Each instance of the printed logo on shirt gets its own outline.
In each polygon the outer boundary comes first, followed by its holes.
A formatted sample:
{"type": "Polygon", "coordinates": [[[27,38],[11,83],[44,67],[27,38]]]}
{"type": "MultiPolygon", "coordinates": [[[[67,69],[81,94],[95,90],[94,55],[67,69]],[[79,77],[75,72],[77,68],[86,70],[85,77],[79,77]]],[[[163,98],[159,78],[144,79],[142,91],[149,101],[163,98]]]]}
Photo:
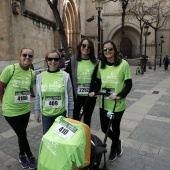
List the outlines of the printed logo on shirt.
{"type": "Polygon", "coordinates": [[[13,80],[12,82],[12,86],[16,88],[28,88],[29,87],[31,82],[30,79],[26,78],[25,80],[13,80]]]}

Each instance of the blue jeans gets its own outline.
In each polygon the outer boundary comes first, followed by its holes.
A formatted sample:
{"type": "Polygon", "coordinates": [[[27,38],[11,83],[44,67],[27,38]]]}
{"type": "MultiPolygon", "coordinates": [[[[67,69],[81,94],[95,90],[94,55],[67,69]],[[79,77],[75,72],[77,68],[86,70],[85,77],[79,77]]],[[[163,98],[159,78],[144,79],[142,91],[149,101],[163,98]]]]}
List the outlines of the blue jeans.
{"type": "Polygon", "coordinates": [[[62,113],[62,114],[50,117],[48,116],[42,115],[42,121],[43,131],[43,135],[48,131],[54,122],[55,120],[58,116],[62,116],[66,117],[66,111],[62,113]]]}

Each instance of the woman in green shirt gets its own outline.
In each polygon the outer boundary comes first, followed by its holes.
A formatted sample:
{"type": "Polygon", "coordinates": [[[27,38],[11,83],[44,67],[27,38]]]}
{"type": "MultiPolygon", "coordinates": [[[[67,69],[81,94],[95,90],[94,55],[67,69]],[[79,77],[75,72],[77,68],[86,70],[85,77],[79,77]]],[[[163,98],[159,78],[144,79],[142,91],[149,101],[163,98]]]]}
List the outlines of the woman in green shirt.
{"type": "Polygon", "coordinates": [[[19,152],[19,162],[21,163],[21,167],[24,168],[36,169],[37,165],[36,166],[35,158],[32,153],[27,139],[27,133],[26,131],[29,120],[31,107],[30,106],[30,90],[32,91],[33,90],[34,82],[34,73],[32,69],[30,69],[30,65],[32,64],[34,52],[32,49],[28,48],[23,48],[20,53],[20,61],[19,63],[7,66],[3,71],[1,75],[0,84],[0,99],[2,103],[2,108],[3,114],[6,120],[15,132],[18,138],[19,152]]]}
{"type": "Polygon", "coordinates": [[[73,87],[74,103],[73,119],[78,120],[80,119],[80,111],[83,106],[84,123],[90,127],[92,114],[96,103],[96,98],[88,98],[89,89],[90,85],[91,77],[95,66],[97,62],[94,51],[94,46],[93,42],[89,39],[87,38],[83,38],[77,47],[77,56],[75,57],[71,57],[70,62],[69,62],[67,67],[66,67],[65,71],[69,73],[71,78],[73,87]]]}
{"type": "Polygon", "coordinates": [[[35,109],[35,117],[37,122],[41,122],[41,114],[42,112],[43,133],[44,134],[47,132],[52,125],[55,120],[58,116],[66,116],[70,118],[74,117],[73,116],[73,110],[74,106],[72,88],[71,80],[70,79],[69,74],[59,68],[61,63],[61,56],[58,50],[50,50],[46,55],[45,60],[47,64],[48,68],[48,70],[38,75],[36,79],[36,88],[35,109]]]}
{"type": "Polygon", "coordinates": [[[101,128],[104,133],[106,133],[109,122],[109,118],[107,117],[107,113],[109,112],[113,112],[113,110],[115,103],[115,99],[116,101],[116,107],[114,113],[114,118],[112,124],[112,129],[109,130],[108,136],[112,141],[111,151],[110,153],[109,160],[111,161],[115,160],[117,156],[121,156],[123,151],[122,147],[123,141],[119,139],[120,133],[120,122],[126,107],[126,97],[127,95],[130,91],[132,87],[132,80],[130,68],[128,62],[118,57],[117,50],[115,45],[111,40],[107,40],[109,41],[104,42],[102,50],[102,56],[101,61],[95,69],[93,74],[92,83],[95,87],[91,86],[89,96],[93,97],[99,90],[102,91],[106,89],[110,92],[110,96],[105,96],[104,99],[104,107],[102,104],[102,97],[100,96],[99,100],[100,114],[100,118],[101,128]]]}

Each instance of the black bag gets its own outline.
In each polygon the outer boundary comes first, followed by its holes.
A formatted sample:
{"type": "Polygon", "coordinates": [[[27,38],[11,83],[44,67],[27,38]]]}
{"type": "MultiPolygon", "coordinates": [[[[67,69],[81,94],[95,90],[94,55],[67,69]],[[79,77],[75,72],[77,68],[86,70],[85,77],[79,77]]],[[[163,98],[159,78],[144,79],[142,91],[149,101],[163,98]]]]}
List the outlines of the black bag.
{"type": "Polygon", "coordinates": [[[92,134],[91,137],[91,156],[90,165],[89,169],[96,170],[100,169],[99,168],[100,163],[102,158],[102,154],[105,152],[107,152],[106,148],[103,143],[97,136],[92,134]]]}

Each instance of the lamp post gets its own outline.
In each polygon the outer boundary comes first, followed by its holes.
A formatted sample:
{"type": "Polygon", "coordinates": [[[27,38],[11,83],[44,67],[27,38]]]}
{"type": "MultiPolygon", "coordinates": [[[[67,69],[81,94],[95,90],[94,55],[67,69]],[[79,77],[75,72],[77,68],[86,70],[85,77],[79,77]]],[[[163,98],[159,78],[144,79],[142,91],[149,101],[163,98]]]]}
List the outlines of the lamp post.
{"type": "Polygon", "coordinates": [[[160,38],[161,38],[161,43],[160,44],[161,48],[160,55],[160,62],[159,67],[161,67],[162,57],[162,45],[164,42],[163,38],[164,40],[164,36],[162,34],[160,38]]]}
{"type": "MultiPolygon", "coordinates": [[[[121,34],[120,47],[120,52],[121,50],[121,43],[124,38],[124,23],[126,12],[126,8],[128,4],[128,2],[131,0],[119,0],[121,3],[122,3],[122,11],[123,9],[122,14],[122,21],[121,34]]],[[[112,1],[117,2],[118,0],[114,0],[109,0],[112,1]]]]}
{"type": "Polygon", "coordinates": [[[147,36],[150,35],[151,32],[148,32],[149,27],[146,22],[144,25],[144,29],[145,43],[144,54],[144,58],[140,59],[144,61],[141,61],[141,67],[142,73],[143,75],[145,70],[146,72],[146,60],[147,62],[146,53],[146,46],[147,40],[147,36]]]}
{"type": "Polygon", "coordinates": [[[122,10],[123,8],[122,15],[122,22],[121,35],[121,42],[124,38],[124,23],[126,12],[126,8],[128,4],[129,0],[120,0],[122,3],[122,10]]]}
{"type": "Polygon", "coordinates": [[[98,57],[100,53],[100,14],[103,7],[103,0],[95,0],[95,7],[97,11],[98,9],[98,57]]]}

